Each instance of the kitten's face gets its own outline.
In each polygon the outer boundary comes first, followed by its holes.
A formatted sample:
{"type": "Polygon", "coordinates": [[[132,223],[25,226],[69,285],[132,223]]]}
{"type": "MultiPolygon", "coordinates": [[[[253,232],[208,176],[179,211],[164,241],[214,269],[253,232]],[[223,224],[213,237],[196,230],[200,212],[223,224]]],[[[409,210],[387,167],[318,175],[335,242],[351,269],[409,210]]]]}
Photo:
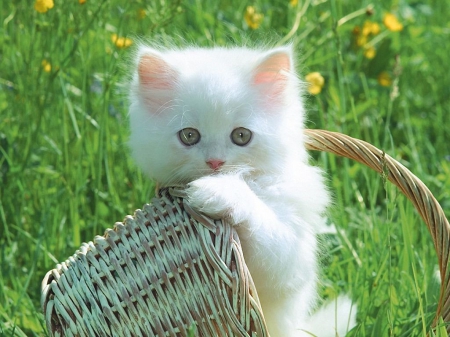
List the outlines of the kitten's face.
{"type": "Polygon", "coordinates": [[[283,155],[285,145],[279,131],[286,127],[286,120],[278,115],[277,110],[285,109],[285,102],[273,96],[282,96],[281,92],[286,86],[286,77],[279,73],[291,64],[287,54],[277,53],[271,58],[256,57],[253,53],[241,52],[242,57],[254,57],[248,64],[239,60],[239,54],[224,50],[218,51],[193,50],[184,54],[180,51],[165,55],[146,53],[141,56],[130,109],[131,131],[130,144],[135,158],[140,166],[154,179],[164,185],[187,183],[205,175],[230,172],[245,172],[249,174],[260,174],[267,170],[273,170],[278,164],[279,156],[283,155]]]}

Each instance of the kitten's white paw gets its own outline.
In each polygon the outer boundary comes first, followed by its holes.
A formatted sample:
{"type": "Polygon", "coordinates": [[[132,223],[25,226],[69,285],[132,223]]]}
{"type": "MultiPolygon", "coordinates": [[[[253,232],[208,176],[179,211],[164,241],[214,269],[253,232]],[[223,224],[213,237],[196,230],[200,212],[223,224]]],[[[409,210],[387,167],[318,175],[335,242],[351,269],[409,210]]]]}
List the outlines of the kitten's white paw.
{"type": "Polygon", "coordinates": [[[187,195],[187,201],[192,208],[207,215],[212,218],[222,218],[229,217],[236,224],[244,219],[245,205],[242,205],[242,201],[251,197],[252,192],[245,182],[237,176],[233,175],[217,175],[213,176],[206,176],[198,179],[190,183],[186,189],[187,195]]]}

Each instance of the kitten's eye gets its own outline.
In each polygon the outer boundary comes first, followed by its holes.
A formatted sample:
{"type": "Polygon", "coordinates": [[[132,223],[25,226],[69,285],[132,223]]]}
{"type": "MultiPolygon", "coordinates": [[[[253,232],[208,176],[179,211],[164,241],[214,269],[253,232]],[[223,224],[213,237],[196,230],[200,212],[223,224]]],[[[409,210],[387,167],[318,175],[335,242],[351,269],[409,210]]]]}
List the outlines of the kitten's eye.
{"type": "Polygon", "coordinates": [[[183,129],[178,132],[178,136],[180,140],[183,144],[187,146],[191,146],[196,144],[200,141],[201,137],[199,131],[193,128],[186,128],[184,129],[183,129]]]}
{"type": "Polygon", "coordinates": [[[252,137],[252,133],[251,131],[247,129],[242,127],[237,127],[239,128],[234,129],[231,134],[231,139],[233,143],[239,146],[243,146],[247,145],[250,141],[252,137]]]}

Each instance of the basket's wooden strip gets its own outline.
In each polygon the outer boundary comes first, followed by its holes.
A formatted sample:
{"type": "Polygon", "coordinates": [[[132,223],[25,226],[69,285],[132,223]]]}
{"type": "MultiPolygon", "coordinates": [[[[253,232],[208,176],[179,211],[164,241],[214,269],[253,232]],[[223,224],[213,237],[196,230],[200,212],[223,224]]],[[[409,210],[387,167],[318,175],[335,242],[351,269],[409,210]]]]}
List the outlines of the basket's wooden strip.
{"type": "MultiPolygon", "coordinates": [[[[371,168],[381,174],[398,187],[413,204],[427,225],[432,237],[438,257],[441,279],[441,285],[440,296],[436,314],[433,324],[433,328],[441,315],[445,323],[450,321],[450,281],[449,258],[450,226],[441,207],[425,184],[400,163],[374,146],[366,142],[339,133],[322,130],[306,130],[306,147],[311,150],[325,151],[355,160],[371,168]]],[[[447,330],[450,334],[450,325],[447,325],[447,330]]]]}

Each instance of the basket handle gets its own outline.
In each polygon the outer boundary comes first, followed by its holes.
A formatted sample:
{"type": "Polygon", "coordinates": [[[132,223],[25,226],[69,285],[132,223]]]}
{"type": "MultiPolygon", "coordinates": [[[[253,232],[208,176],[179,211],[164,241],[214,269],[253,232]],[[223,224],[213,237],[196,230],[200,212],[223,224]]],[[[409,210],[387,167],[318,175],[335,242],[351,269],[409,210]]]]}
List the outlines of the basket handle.
{"type": "MultiPolygon", "coordinates": [[[[440,317],[446,322],[450,322],[450,270],[449,266],[450,234],[450,226],[442,208],[425,184],[400,163],[376,147],[368,143],[340,133],[323,130],[305,129],[307,149],[329,152],[334,154],[352,159],[369,167],[381,174],[398,187],[401,191],[413,204],[426,224],[431,234],[438,258],[441,280],[440,296],[436,314],[431,327],[435,327],[440,317]]],[[[447,332],[450,333],[450,325],[447,325],[447,332]]]]}

